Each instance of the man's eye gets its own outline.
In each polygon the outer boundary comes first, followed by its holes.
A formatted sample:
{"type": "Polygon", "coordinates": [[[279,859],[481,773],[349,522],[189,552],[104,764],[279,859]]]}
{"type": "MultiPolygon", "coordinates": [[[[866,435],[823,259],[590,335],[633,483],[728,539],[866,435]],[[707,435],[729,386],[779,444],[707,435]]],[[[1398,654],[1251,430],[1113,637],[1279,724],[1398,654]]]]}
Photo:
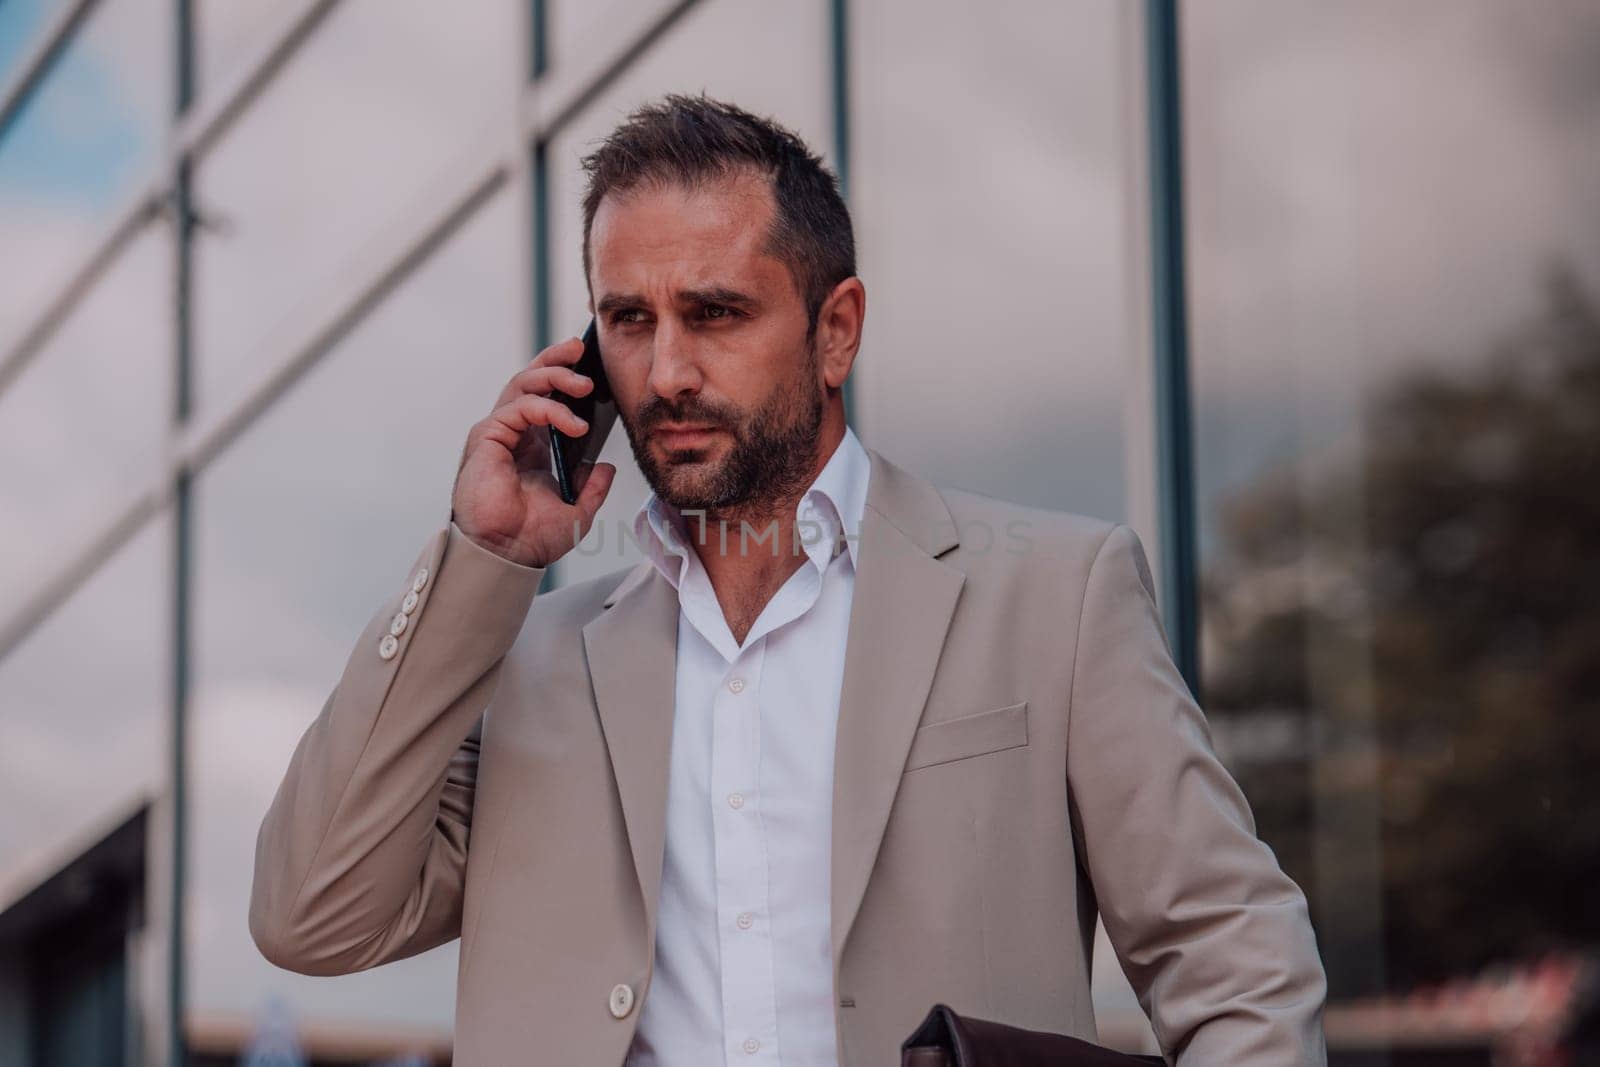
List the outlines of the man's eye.
{"type": "Polygon", "coordinates": [[[733,313],[731,309],[721,305],[706,305],[704,309],[704,313],[707,318],[716,319],[731,317],[733,313]]]}

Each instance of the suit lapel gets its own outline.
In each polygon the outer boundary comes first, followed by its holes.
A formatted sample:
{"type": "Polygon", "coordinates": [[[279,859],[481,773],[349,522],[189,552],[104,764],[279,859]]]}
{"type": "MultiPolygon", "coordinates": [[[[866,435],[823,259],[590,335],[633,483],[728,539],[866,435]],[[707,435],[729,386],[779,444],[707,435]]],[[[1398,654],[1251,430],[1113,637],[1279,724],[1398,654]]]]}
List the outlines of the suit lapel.
{"type": "Polygon", "coordinates": [[[599,715],[618,790],[646,916],[646,927],[653,942],[663,859],[669,764],[676,686],[676,650],[679,608],[675,589],[649,562],[639,563],[606,601],[606,609],[583,627],[584,644],[599,715]]]}
{"type": "Polygon", "coordinates": [[[955,525],[934,485],[901,469],[870,449],[871,473],[861,530],[837,726],[832,817],[831,928],[835,972],[874,866],[909,748],[920,719],[965,576],[936,557],[957,543],[955,525]]]}

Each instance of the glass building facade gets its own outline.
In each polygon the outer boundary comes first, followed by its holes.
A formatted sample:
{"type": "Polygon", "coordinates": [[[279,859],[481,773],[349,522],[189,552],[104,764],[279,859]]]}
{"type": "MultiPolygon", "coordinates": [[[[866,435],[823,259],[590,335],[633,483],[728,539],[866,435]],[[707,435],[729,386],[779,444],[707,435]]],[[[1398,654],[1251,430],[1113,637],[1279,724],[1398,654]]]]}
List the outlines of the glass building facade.
{"type": "MultiPolygon", "coordinates": [[[[3,0],[0,4],[0,934],[0,1064],[220,1064],[295,1045],[313,1064],[448,1061],[456,960],[453,946],[339,980],[297,977],[262,961],[245,926],[256,829],[299,736],[321,707],[360,630],[426,535],[444,524],[464,434],[534,352],[584,326],[579,157],[634,106],[667,91],[707,92],[791,125],[839,171],[854,217],[869,314],[847,401],[861,440],[941,484],[1129,523],[1151,549],[1171,641],[1269,845],[1307,893],[1331,985],[1325,1026],[1335,1064],[1575,1063],[1600,1040],[1600,789],[1600,237],[1600,9],[1590,0],[1208,0],[1190,5],[1136,0],[476,0],[3,0]]],[[[1106,1044],[1153,1049],[1147,1025],[1102,937],[1096,956],[1097,1017],[1106,1044]]],[[[602,526],[628,518],[647,490],[619,433],[605,456],[620,466],[602,526]]],[[[611,545],[554,566],[555,584],[613,570],[627,559],[611,545]]]]}

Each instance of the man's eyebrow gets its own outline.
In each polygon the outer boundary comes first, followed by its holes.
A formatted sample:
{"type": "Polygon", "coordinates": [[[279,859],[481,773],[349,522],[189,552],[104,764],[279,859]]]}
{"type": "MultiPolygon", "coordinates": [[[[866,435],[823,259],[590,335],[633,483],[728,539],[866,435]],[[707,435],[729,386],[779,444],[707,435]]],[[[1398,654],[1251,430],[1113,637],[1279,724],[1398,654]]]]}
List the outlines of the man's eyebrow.
{"type": "Polygon", "coordinates": [[[758,306],[760,301],[753,295],[722,286],[709,287],[679,291],[677,297],[681,302],[691,304],[722,304],[748,308],[758,306]]]}
{"type": "Polygon", "coordinates": [[[623,293],[621,294],[608,294],[602,297],[597,306],[597,314],[603,315],[609,312],[645,306],[645,301],[641,295],[623,293]]]}
{"type": "MultiPolygon", "coordinates": [[[[753,295],[724,286],[711,286],[677,291],[676,297],[679,303],[693,305],[722,304],[746,309],[760,307],[760,300],[753,295]]],[[[600,299],[596,306],[598,314],[604,315],[612,312],[648,306],[648,302],[642,295],[631,293],[608,293],[600,299]]]]}

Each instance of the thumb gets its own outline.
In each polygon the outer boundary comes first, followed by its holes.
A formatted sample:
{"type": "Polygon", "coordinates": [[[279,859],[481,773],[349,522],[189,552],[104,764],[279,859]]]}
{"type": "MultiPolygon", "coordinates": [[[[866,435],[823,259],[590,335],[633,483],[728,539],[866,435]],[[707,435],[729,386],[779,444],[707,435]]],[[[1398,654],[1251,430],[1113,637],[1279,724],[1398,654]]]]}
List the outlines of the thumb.
{"type": "Polygon", "coordinates": [[[581,527],[586,533],[599,508],[606,498],[616,475],[616,465],[607,462],[583,465],[588,470],[580,472],[581,485],[574,505],[581,516],[581,527]]]}

